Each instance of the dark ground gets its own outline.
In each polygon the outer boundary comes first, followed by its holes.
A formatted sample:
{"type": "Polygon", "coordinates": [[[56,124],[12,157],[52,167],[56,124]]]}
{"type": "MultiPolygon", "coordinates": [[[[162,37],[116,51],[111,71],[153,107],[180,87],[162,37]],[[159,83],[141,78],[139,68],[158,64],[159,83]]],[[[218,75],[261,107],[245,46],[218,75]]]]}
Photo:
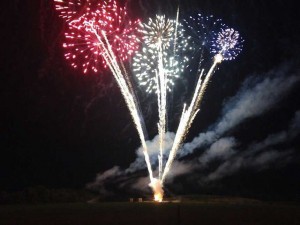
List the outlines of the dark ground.
{"type": "Polygon", "coordinates": [[[154,203],[146,202],[140,203],[118,202],[94,203],[95,204],[83,203],[61,204],[29,205],[12,205],[0,206],[0,225],[76,225],[97,225],[101,224],[110,225],[115,225],[138,224],[145,225],[174,224],[189,225],[193,224],[210,225],[294,225],[300,224],[300,205],[277,203],[266,203],[255,201],[236,201],[224,200],[222,201],[191,202],[171,203],[154,203]]]}

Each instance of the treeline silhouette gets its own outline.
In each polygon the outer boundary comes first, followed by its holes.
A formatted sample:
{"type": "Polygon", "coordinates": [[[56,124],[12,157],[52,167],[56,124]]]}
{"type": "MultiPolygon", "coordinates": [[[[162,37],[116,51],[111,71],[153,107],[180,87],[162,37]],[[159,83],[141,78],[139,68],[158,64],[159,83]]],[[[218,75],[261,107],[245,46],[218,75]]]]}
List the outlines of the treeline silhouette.
{"type": "Polygon", "coordinates": [[[37,186],[33,187],[27,188],[21,191],[12,192],[0,191],[0,204],[9,204],[40,203],[59,203],[80,202],[86,202],[98,196],[97,194],[90,192],[86,190],[61,189],[49,189],[43,186],[37,186]]]}

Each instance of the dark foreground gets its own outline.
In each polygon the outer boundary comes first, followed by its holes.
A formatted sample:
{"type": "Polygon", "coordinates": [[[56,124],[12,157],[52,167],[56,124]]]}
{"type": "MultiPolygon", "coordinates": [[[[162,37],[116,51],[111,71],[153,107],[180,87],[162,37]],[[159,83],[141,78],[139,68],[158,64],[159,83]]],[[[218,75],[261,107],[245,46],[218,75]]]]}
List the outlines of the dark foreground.
{"type": "Polygon", "coordinates": [[[196,224],[207,225],[296,225],[300,224],[300,206],[296,205],[261,203],[240,203],[220,202],[213,203],[193,202],[171,203],[130,203],[125,202],[121,203],[101,203],[91,204],[87,203],[67,204],[29,205],[16,205],[0,206],[0,225],[98,225],[102,224],[107,225],[159,225],[161,224],[166,225],[171,224],[192,225],[196,224]]]}

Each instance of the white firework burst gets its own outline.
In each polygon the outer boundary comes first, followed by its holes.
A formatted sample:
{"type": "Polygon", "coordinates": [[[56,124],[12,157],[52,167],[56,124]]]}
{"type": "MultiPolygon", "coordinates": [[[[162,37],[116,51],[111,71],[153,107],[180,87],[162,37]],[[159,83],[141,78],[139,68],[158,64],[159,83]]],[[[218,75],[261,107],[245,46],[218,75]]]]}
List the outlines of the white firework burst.
{"type": "Polygon", "coordinates": [[[160,16],[158,14],[154,20],[150,18],[147,24],[141,24],[140,32],[143,36],[143,46],[141,51],[134,56],[133,61],[133,70],[141,86],[145,86],[146,91],[150,93],[152,92],[156,92],[157,88],[157,78],[159,69],[163,70],[166,82],[166,86],[169,91],[174,84],[174,80],[177,79],[184,70],[189,59],[187,56],[189,37],[184,37],[184,30],[181,24],[179,24],[174,20],[166,19],[165,16],[160,16]],[[159,68],[159,56],[161,52],[162,54],[163,68],[159,68]]]}

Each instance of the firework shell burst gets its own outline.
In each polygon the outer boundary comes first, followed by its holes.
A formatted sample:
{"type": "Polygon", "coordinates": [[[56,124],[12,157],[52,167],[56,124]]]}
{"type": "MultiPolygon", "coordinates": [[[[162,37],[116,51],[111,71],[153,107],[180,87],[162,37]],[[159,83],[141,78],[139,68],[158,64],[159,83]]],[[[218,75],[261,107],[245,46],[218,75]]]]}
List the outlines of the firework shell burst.
{"type": "Polygon", "coordinates": [[[151,17],[148,22],[149,23],[141,23],[141,28],[139,31],[144,35],[143,37],[145,44],[149,46],[151,48],[156,48],[161,45],[164,49],[170,46],[170,43],[174,35],[175,27],[175,21],[173,20],[166,19],[165,16],[161,16],[157,15],[154,21],[151,17]]]}
{"type": "Polygon", "coordinates": [[[213,37],[211,48],[211,52],[216,55],[217,54],[223,55],[222,56],[224,60],[230,60],[235,59],[236,56],[241,52],[242,48],[243,39],[240,36],[239,32],[231,28],[222,28],[219,32],[214,34],[214,39],[213,37]]]}
{"type": "Polygon", "coordinates": [[[133,57],[133,62],[132,67],[140,85],[145,86],[147,93],[156,92],[157,86],[156,78],[157,74],[159,51],[161,51],[163,55],[164,73],[166,77],[167,90],[171,91],[174,81],[184,70],[189,59],[188,57],[189,45],[189,37],[184,36],[184,30],[182,25],[174,20],[167,19],[163,16],[158,15],[153,19],[149,19],[148,23],[141,23],[139,31],[142,34],[143,44],[142,50],[133,57]]]}
{"type": "Polygon", "coordinates": [[[63,45],[66,51],[65,56],[74,68],[81,67],[86,74],[90,70],[97,72],[102,66],[106,67],[106,63],[103,57],[105,53],[103,46],[104,43],[107,49],[109,47],[108,42],[119,61],[120,59],[122,61],[126,60],[138,50],[139,46],[139,40],[136,34],[137,27],[140,22],[138,21],[130,21],[127,17],[126,7],[121,8],[117,6],[116,1],[104,1],[92,10],[88,7],[79,17],[68,22],[68,26],[65,35],[65,42],[63,45]]]}

